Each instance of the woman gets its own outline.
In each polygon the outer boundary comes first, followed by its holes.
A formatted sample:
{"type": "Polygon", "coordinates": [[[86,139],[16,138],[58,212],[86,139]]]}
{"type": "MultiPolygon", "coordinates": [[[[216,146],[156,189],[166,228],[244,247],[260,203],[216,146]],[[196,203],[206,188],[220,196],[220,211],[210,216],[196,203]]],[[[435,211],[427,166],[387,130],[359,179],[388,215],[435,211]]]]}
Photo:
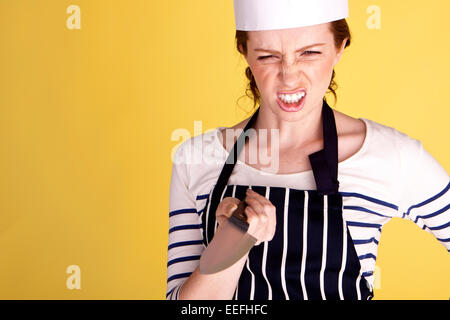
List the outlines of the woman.
{"type": "Polygon", "coordinates": [[[235,7],[237,48],[249,65],[246,72],[255,105],[260,105],[252,116],[228,130],[223,127],[188,140],[178,148],[172,174],[170,201],[167,299],[371,299],[373,295],[373,272],[382,226],[393,217],[407,218],[433,234],[449,251],[450,247],[449,175],[423,148],[420,142],[394,129],[364,118],[356,119],[330,108],[324,98],[328,88],[335,95],[334,68],[352,39],[345,19],[348,15],[348,1],[277,1],[277,8],[268,0],[262,1],[236,0],[235,7]],[[233,266],[214,274],[200,274],[198,266],[200,257],[224,222],[242,199],[247,203],[246,214],[250,232],[259,242],[233,266]],[[236,130],[240,139],[253,129],[256,134],[247,140],[241,149],[235,138],[226,133],[236,130]],[[254,154],[270,154],[271,171],[263,161],[252,161],[254,154]],[[269,135],[267,145],[262,144],[262,131],[276,128],[269,135]],[[228,166],[236,152],[239,157],[228,166]]]}

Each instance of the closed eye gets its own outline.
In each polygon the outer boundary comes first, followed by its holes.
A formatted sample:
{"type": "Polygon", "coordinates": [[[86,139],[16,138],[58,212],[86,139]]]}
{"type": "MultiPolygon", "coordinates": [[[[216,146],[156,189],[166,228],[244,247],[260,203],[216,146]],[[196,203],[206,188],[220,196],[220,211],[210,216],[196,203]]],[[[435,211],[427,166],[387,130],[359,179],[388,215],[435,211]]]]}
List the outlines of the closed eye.
{"type": "Polygon", "coordinates": [[[267,55],[269,56],[262,56],[258,57],[257,61],[258,60],[263,60],[274,56],[270,55],[267,55]]]}
{"type": "MultiPolygon", "coordinates": [[[[321,54],[321,52],[308,50],[306,51],[304,51],[303,55],[307,55],[308,56],[317,54],[321,54]]],[[[273,55],[270,55],[266,56],[261,56],[256,59],[258,60],[262,60],[267,59],[273,57],[273,55]]]]}
{"type": "Polygon", "coordinates": [[[314,51],[305,51],[304,54],[309,55],[319,54],[322,52],[314,51]]]}

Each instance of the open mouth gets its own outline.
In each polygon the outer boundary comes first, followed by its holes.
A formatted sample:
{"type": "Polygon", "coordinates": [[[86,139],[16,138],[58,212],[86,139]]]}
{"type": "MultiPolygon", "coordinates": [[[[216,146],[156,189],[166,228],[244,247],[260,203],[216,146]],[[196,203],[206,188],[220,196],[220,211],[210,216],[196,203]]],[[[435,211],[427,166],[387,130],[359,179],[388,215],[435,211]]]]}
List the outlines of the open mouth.
{"type": "Polygon", "coordinates": [[[294,94],[280,93],[278,94],[276,99],[278,104],[284,111],[289,112],[296,112],[300,110],[303,106],[305,102],[306,96],[306,91],[305,89],[301,89],[293,93],[294,94]]]}

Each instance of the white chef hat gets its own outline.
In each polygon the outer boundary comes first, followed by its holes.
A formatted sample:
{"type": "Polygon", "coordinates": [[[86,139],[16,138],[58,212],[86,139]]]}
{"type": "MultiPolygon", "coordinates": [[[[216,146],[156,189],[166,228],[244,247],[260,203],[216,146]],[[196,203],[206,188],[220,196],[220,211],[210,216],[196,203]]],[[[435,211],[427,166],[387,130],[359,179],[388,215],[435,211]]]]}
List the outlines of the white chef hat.
{"type": "Polygon", "coordinates": [[[234,9],[236,26],[236,30],[250,31],[283,29],[300,27],[313,25],[330,22],[346,18],[349,16],[348,4],[348,0],[234,0],[234,9]]]}

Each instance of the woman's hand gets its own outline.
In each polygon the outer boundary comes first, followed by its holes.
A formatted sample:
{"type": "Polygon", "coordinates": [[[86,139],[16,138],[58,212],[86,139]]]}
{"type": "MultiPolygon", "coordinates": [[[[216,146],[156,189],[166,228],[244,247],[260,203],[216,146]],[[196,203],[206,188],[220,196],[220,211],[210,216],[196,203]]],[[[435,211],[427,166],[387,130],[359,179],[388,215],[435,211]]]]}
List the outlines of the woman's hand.
{"type": "MultiPolygon", "coordinates": [[[[244,201],[248,204],[244,211],[247,217],[247,222],[249,225],[247,232],[258,240],[255,245],[259,245],[262,241],[271,241],[274,235],[276,226],[276,208],[268,199],[250,189],[247,189],[244,201]]],[[[216,220],[218,223],[217,232],[220,227],[232,214],[240,202],[239,199],[231,197],[225,197],[219,204],[216,213],[216,220]]]]}
{"type": "Polygon", "coordinates": [[[236,198],[230,197],[226,197],[222,199],[222,200],[219,204],[216,210],[216,221],[218,222],[217,231],[232,214],[237,207],[240,202],[240,200],[236,198]]]}
{"type": "Polygon", "coordinates": [[[247,207],[245,209],[245,213],[247,216],[247,221],[249,224],[249,228],[247,232],[258,240],[255,245],[259,245],[262,241],[269,241],[273,239],[276,227],[276,207],[265,197],[250,189],[246,189],[246,193],[245,202],[247,203],[247,207]]]}

